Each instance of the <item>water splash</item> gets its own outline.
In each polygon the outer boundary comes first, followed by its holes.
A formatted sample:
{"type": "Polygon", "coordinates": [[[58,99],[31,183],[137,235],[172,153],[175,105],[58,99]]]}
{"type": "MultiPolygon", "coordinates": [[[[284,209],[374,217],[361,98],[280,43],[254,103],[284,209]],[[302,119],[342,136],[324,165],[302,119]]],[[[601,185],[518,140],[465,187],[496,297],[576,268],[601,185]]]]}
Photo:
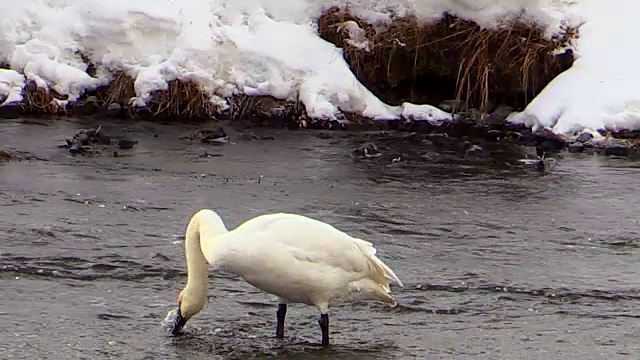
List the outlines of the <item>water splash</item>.
{"type": "Polygon", "coordinates": [[[162,328],[166,331],[170,333],[171,333],[174,327],[174,325],[178,316],[178,307],[171,309],[167,314],[163,321],[161,323],[162,328]]]}

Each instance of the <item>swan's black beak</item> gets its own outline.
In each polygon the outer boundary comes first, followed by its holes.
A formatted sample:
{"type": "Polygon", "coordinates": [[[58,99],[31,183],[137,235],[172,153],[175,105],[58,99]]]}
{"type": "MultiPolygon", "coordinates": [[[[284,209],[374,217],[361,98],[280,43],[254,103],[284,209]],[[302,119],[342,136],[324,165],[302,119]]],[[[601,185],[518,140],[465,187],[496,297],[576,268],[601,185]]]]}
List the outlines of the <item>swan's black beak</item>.
{"type": "Polygon", "coordinates": [[[177,335],[181,334],[183,329],[187,322],[187,319],[182,316],[180,308],[180,305],[178,305],[177,312],[177,316],[175,317],[172,332],[173,335],[177,335]]]}

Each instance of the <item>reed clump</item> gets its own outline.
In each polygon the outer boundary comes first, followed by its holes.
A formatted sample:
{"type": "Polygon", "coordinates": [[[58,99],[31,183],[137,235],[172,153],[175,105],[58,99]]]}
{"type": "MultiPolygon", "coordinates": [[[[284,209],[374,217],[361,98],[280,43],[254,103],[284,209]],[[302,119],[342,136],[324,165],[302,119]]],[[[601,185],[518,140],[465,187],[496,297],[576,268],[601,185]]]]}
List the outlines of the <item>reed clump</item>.
{"type": "Polygon", "coordinates": [[[21,104],[22,112],[28,113],[33,115],[46,116],[66,115],[66,107],[62,105],[59,101],[63,101],[68,99],[68,97],[58,94],[55,90],[38,87],[35,82],[29,81],[27,84],[23,94],[23,101],[21,104]]]}
{"type": "MultiPolygon", "coordinates": [[[[167,90],[153,92],[150,99],[145,107],[144,112],[154,118],[174,118],[197,119],[213,119],[218,112],[218,108],[210,99],[209,95],[202,91],[199,85],[193,82],[189,82],[178,80],[169,81],[167,90]]],[[[134,109],[138,115],[143,109],[134,109]]]]}
{"type": "Polygon", "coordinates": [[[396,105],[405,101],[434,104],[453,99],[460,101],[467,107],[477,108],[485,112],[494,104],[503,104],[521,108],[540,92],[553,78],[572,65],[573,57],[570,51],[563,55],[553,55],[557,49],[569,46],[578,35],[577,29],[564,27],[561,33],[550,39],[545,38],[543,31],[539,26],[516,20],[503,24],[496,29],[485,29],[470,21],[446,13],[437,23],[421,24],[414,16],[395,19],[390,25],[381,30],[341,9],[331,8],[317,20],[320,36],[344,49],[344,57],[359,80],[383,100],[396,105]]]}
{"type": "Polygon", "coordinates": [[[97,96],[102,106],[108,106],[111,104],[118,104],[126,108],[130,102],[131,98],[135,97],[134,80],[131,76],[123,72],[116,72],[108,86],[103,87],[97,90],[97,96]]]}

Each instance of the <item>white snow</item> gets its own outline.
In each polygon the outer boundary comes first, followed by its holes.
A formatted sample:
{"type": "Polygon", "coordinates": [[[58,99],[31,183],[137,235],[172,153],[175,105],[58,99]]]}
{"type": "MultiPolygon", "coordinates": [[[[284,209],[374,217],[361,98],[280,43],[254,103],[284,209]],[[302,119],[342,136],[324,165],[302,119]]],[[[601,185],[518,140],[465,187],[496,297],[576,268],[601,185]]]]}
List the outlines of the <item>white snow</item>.
{"type": "MultiPolygon", "coordinates": [[[[449,120],[452,116],[429,105],[404,104],[396,107],[383,103],[357,80],[342,57],[341,50],[318,37],[315,21],[330,6],[340,6],[374,24],[383,25],[393,16],[415,15],[422,21],[435,21],[447,11],[488,28],[519,15],[546,26],[547,36],[556,33],[564,21],[575,23],[586,19],[576,51],[580,58],[571,69],[557,78],[521,113],[513,115],[511,119],[536,127],[545,126],[559,132],[607,127],[640,127],[640,92],[634,85],[639,83],[640,73],[633,64],[640,47],[635,46],[633,24],[640,6],[630,0],[348,0],[111,0],[24,0],[0,2],[0,63],[8,63],[13,71],[0,71],[0,99],[6,98],[5,103],[19,101],[26,80],[68,96],[72,102],[84,92],[108,83],[115,72],[122,71],[135,78],[136,105],[143,106],[153,91],[166,89],[170,80],[196,81],[222,109],[227,106],[225,99],[235,94],[268,95],[283,99],[301,100],[311,117],[334,118],[342,111],[354,112],[376,119],[406,118],[433,121],[449,120]],[[90,77],[80,53],[86,55],[97,68],[97,76],[90,77]]],[[[349,34],[353,45],[366,50],[370,46],[357,24],[346,22],[341,29],[349,34]]]]}
{"type": "Polygon", "coordinates": [[[446,112],[432,106],[428,105],[417,105],[405,102],[400,107],[400,113],[401,117],[408,120],[419,121],[427,121],[435,125],[438,125],[444,122],[453,120],[452,114],[446,112]]]}
{"type": "Polygon", "coordinates": [[[22,91],[25,85],[25,80],[24,76],[15,71],[11,70],[4,69],[0,69],[0,106],[12,104],[22,101],[22,91]]]}
{"type": "Polygon", "coordinates": [[[637,61],[640,55],[635,24],[640,11],[640,3],[632,0],[580,0],[580,11],[586,22],[580,29],[580,36],[575,53],[578,58],[570,69],[557,77],[536,97],[522,113],[513,114],[509,120],[518,123],[523,123],[534,128],[547,127],[557,133],[570,134],[586,129],[594,130],[603,129],[616,131],[623,129],[640,129],[640,73],[637,61]]]}

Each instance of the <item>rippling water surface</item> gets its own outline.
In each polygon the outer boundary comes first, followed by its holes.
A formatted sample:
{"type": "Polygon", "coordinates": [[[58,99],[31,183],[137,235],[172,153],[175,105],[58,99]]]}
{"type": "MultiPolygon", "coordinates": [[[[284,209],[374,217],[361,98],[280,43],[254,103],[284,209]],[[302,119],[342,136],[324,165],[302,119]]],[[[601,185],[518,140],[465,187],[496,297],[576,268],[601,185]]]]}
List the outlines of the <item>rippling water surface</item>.
{"type": "Polygon", "coordinates": [[[275,358],[283,359],[591,359],[635,358],[640,350],[638,335],[640,311],[639,201],[634,196],[640,172],[639,164],[623,159],[567,155],[550,174],[522,171],[502,154],[476,159],[442,150],[428,141],[372,139],[383,149],[383,157],[365,161],[352,158],[349,153],[363,141],[363,134],[273,131],[274,140],[249,140],[231,131],[231,143],[212,147],[178,138],[191,130],[186,126],[102,123],[105,130],[116,135],[125,130],[140,143],[121,157],[73,157],[54,146],[87,124],[67,121],[36,123],[0,122],[0,148],[31,152],[39,159],[0,164],[0,358],[7,359],[217,359],[275,358]],[[275,305],[271,298],[227,274],[212,275],[209,306],[190,323],[186,336],[175,338],[163,333],[160,324],[186,280],[182,235],[192,212],[204,207],[217,210],[231,228],[265,211],[291,211],[318,218],[375,243],[381,258],[394,268],[407,287],[394,289],[401,306],[391,309],[378,304],[360,303],[331,309],[332,348],[324,350],[313,345],[320,340],[316,309],[300,305],[289,307],[285,340],[274,339],[275,305]]]}

